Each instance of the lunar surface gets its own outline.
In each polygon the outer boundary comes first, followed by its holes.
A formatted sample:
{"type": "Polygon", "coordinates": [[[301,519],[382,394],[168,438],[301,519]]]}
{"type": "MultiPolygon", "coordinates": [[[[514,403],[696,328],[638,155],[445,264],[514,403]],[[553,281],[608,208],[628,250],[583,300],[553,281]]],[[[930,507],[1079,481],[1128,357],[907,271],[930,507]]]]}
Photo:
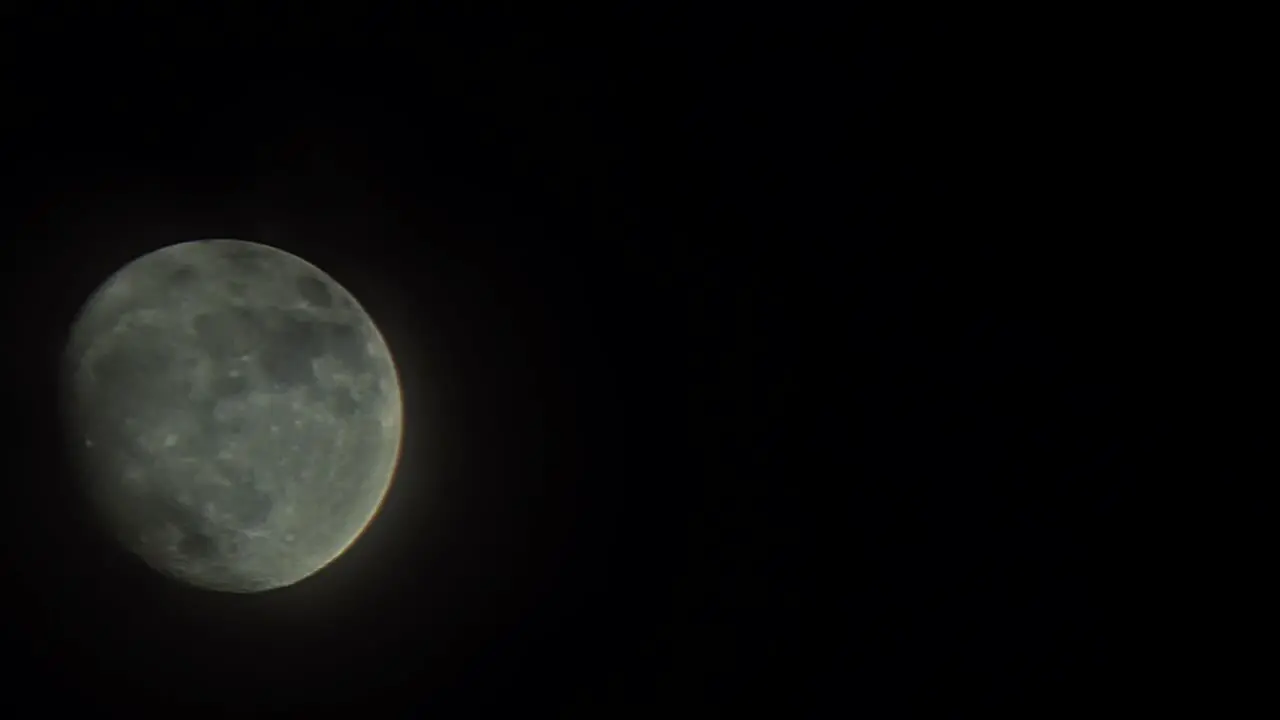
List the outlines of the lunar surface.
{"type": "Polygon", "coordinates": [[[203,240],[168,246],[137,259],[110,277],[88,300],[71,328],[65,354],[63,410],[88,499],[107,531],[155,570],[194,586],[229,592],[256,592],[291,585],[325,567],[355,541],[375,515],[391,483],[400,448],[402,409],[396,369],[384,339],[358,302],[329,276],[300,258],[268,246],[236,240],[203,240]]]}

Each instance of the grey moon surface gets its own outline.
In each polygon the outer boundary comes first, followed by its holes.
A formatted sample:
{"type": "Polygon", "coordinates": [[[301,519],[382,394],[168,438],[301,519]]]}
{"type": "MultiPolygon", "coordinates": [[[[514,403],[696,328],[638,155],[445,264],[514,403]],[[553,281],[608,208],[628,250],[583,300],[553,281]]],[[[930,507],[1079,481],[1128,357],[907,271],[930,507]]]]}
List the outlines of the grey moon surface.
{"type": "Polygon", "coordinates": [[[89,298],[71,327],[64,356],[62,400],[68,435],[91,507],[108,532],[155,570],[189,585],[226,592],[258,592],[291,585],[319,571],[343,553],[371,523],[389,489],[398,459],[402,433],[402,400],[395,364],[381,333],[354,297],[324,272],[298,257],[268,246],[239,240],[200,240],[168,246],[132,261],[106,280],[89,298]]]}

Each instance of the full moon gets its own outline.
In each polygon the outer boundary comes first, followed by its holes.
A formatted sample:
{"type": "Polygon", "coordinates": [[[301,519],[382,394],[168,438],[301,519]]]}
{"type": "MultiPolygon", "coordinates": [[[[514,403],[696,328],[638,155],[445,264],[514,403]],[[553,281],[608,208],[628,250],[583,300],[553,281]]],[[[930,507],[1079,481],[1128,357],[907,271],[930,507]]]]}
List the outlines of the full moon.
{"type": "Polygon", "coordinates": [[[134,260],[109,277],[87,300],[69,331],[64,357],[62,401],[68,440],[76,456],[87,498],[105,530],[152,568],[178,581],[210,590],[250,593],[288,586],[316,573],[341,555],[369,525],[389,489],[399,455],[402,432],[402,401],[395,365],[381,333],[354,297],[323,271],[296,256],[265,245],[236,240],[201,240],[168,246],[134,260]]]}

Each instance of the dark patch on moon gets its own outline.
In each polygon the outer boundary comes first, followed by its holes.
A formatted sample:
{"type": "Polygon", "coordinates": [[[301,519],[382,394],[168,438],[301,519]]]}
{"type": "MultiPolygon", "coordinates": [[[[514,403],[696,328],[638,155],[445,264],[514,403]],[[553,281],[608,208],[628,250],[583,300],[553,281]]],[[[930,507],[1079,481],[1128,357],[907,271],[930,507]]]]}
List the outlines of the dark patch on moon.
{"type": "Polygon", "coordinates": [[[236,518],[242,528],[251,529],[261,527],[269,517],[274,507],[274,501],[272,497],[254,486],[245,486],[232,493],[228,499],[226,511],[236,518]]]}
{"type": "Polygon", "coordinates": [[[349,418],[354,416],[359,409],[359,404],[348,389],[338,389],[334,391],[331,403],[331,407],[335,415],[344,418],[349,418]]]}
{"type": "Polygon", "coordinates": [[[252,275],[260,273],[265,267],[267,258],[264,251],[252,245],[232,242],[223,244],[217,253],[229,267],[239,272],[252,275]]]}
{"type": "Polygon", "coordinates": [[[129,513],[132,517],[129,523],[145,535],[161,530],[166,526],[177,528],[181,535],[174,548],[179,553],[193,560],[206,560],[212,558],[218,551],[216,539],[201,529],[201,518],[194,510],[169,496],[163,488],[151,486],[139,496],[134,496],[135,501],[129,505],[129,513]]]}
{"type": "Polygon", "coordinates": [[[299,294],[307,303],[320,308],[330,308],[333,303],[331,293],[323,282],[313,277],[307,276],[301,276],[296,281],[296,288],[299,294]]]}
{"type": "Polygon", "coordinates": [[[220,417],[217,411],[219,401],[229,396],[219,396],[209,391],[191,400],[190,411],[198,430],[187,439],[189,454],[204,451],[211,454],[216,452],[221,440],[239,436],[245,429],[245,420],[239,416],[220,417]]]}
{"type": "Polygon", "coordinates": [[[279,319],[268,340],[259,351],[259,361],[265,377],[270,382],[286,386],[293,386],[313,383],[315,378],[311,361],[324,355],[325,340],[321,326],[314,322],[308,322],[286,315],[279,319]]]}
{"type": "Polygon", "coordinates": [[[96,382],[103,383],[112,388],[126,389],[135,386],[141,381],[152,379],[165,370],[170,361],[169,354],[148,346],[140,346],[135,344],[114,348],[100,356],[93,362],[92,371],[96,382]]]}
{"type": "Polygon", "coordinates": [[[213,424],[211,426],[217,434],[216,437],[223,437],[234,438],[243,435],[247,430],[248,424],[245,418],[237,416],[233,416],[224,419],[213,424]]]}
{"type": "Polygon", "coordinates": [[[110,349],[94,360],[90,367],[97,402],[116,408],[117,416],[129,408],[144,408],[152,406],[158,396],[184,395],[190,391],[193,381],[190,373],[173,371],[180,362],[173,351],[149,340],[141,339],[135,342],[123,343],[110,349]]]}
{"type": "Polygon", "coordinates": [[[235,534],[241,531],[262,527],[268,520],[274,507],[274,498],[259,487],[263,481],[255,470],[226,462],[217,461],[218,471],[231,485],[204,484],[190,488],[192,505],[186,505],[156,490],[148,500],[140,504],[141,521],[154,527],[157,521],[169,523],[178,528],[183,535],[176,547],[179,553],[191,559],[205,561],[213,560],[235,544],[235,534]],[[212,507],[216,517],[230,517],[229,521],[203,515],[206,504],[212,507]]]}
{"type": "Polygon", "coordinates": [[[198,273],[192,266],[186,265],[182,265],[175,270],[169,275],[168,280],[170,286],[176,289],[185,289],[194,284],[198,277],[198,273]]]}
{"type": "Polygon", "coordinates": [[[210,384],[210,392],[214,398],[221,398],[236,397],[247,393],[249,388],[248,378],[244,375],[231,375],[227,373],[223,373],[214,377],[210,384]]]}
{"type": "Polygon", "coordinates": [[[213,313],[201,313],[193,317],[191,321],[192,325],[192,329],[200,340],[204,343],[211,344],[215,344],[222,338],[225,333],[220,324],[217,315],[213,313]]]}
{"type": "MultiPolygon", "coordinates": [[[[106,421],[95,416],[80,422],[80,430],[93,443],[92,447],[87,447],[81,442],[77,442],[77,448],[91,465],[102,467],[106,458],[118,456],[120,463],[132,459],[137,441],[126,429],[123,423],[106,421]]],[[[117,412],[129,412],[126,408],[117,412]]],[[[97,402],[103,402],[100,398],[97,402]]]]}
{"type": "Polygon", "coordinates": [[[250,333],[261,334],[264,317],[268,317],[270,312],[275,309],[265,309],[256,311],[242,305],[233,305],[226,311],[236,326],[250,333]]]}
{"type": "Polygon", "coordinates": [[[328,352],[340,363],[351,370],[361,370],[367,361],[366,340],[365,334],[358,328],[348,324],[326,323],[326,344],[328,352]]]}
{"type": "Polygon", "coordinates": [[[191,559],[204,560],[210,559],[216,554],[217,544],[210,536],[197,530],[183,529],[183,536],[176,546],[179,553],[191,559]]]}
{"type": "Polygon", "coordinates": [[[200,349],[209,353],[215,358],[233,357],[249,352],[262,342],[262,323],[253,313],[244,308],[234,307],[223,310],[198,314],[192,320],[192,328],[200,341],[200,349]]]}
{"type": "Polygon", "coordinates": [[[260,487],[264,481],[253,468],[223,462],[218,464],[221,476],[230,482],[230,486],[211,487],[202,495],[216,508],[217,512],[227,514],[234,519],[235,525],[234,530],[258,528],[265,523],[274,507],[274,498],[260,487]]]}

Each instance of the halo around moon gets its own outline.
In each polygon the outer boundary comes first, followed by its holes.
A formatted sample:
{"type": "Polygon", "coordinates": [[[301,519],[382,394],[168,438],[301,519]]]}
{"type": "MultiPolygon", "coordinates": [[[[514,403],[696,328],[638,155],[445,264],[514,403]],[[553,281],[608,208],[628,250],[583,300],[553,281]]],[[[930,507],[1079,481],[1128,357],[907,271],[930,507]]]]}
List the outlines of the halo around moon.
{"type": "Polygon", "coordinates": [[[64,355],[63,402],[69,442],[76,453],[87,497],[104,527],[126,548],[159,572],[197,587],[234,592],[254,592],[291,585],[317,572],[345,551],[371,522],[389,488],[399,455],[403,412],[398,376],[385,340],[357,300],[326,273],[298,257],[269,246],[237,240],[202,240],[171,245],[136,259],[108,278],[89,298],[71,328],[64,355]]]}

